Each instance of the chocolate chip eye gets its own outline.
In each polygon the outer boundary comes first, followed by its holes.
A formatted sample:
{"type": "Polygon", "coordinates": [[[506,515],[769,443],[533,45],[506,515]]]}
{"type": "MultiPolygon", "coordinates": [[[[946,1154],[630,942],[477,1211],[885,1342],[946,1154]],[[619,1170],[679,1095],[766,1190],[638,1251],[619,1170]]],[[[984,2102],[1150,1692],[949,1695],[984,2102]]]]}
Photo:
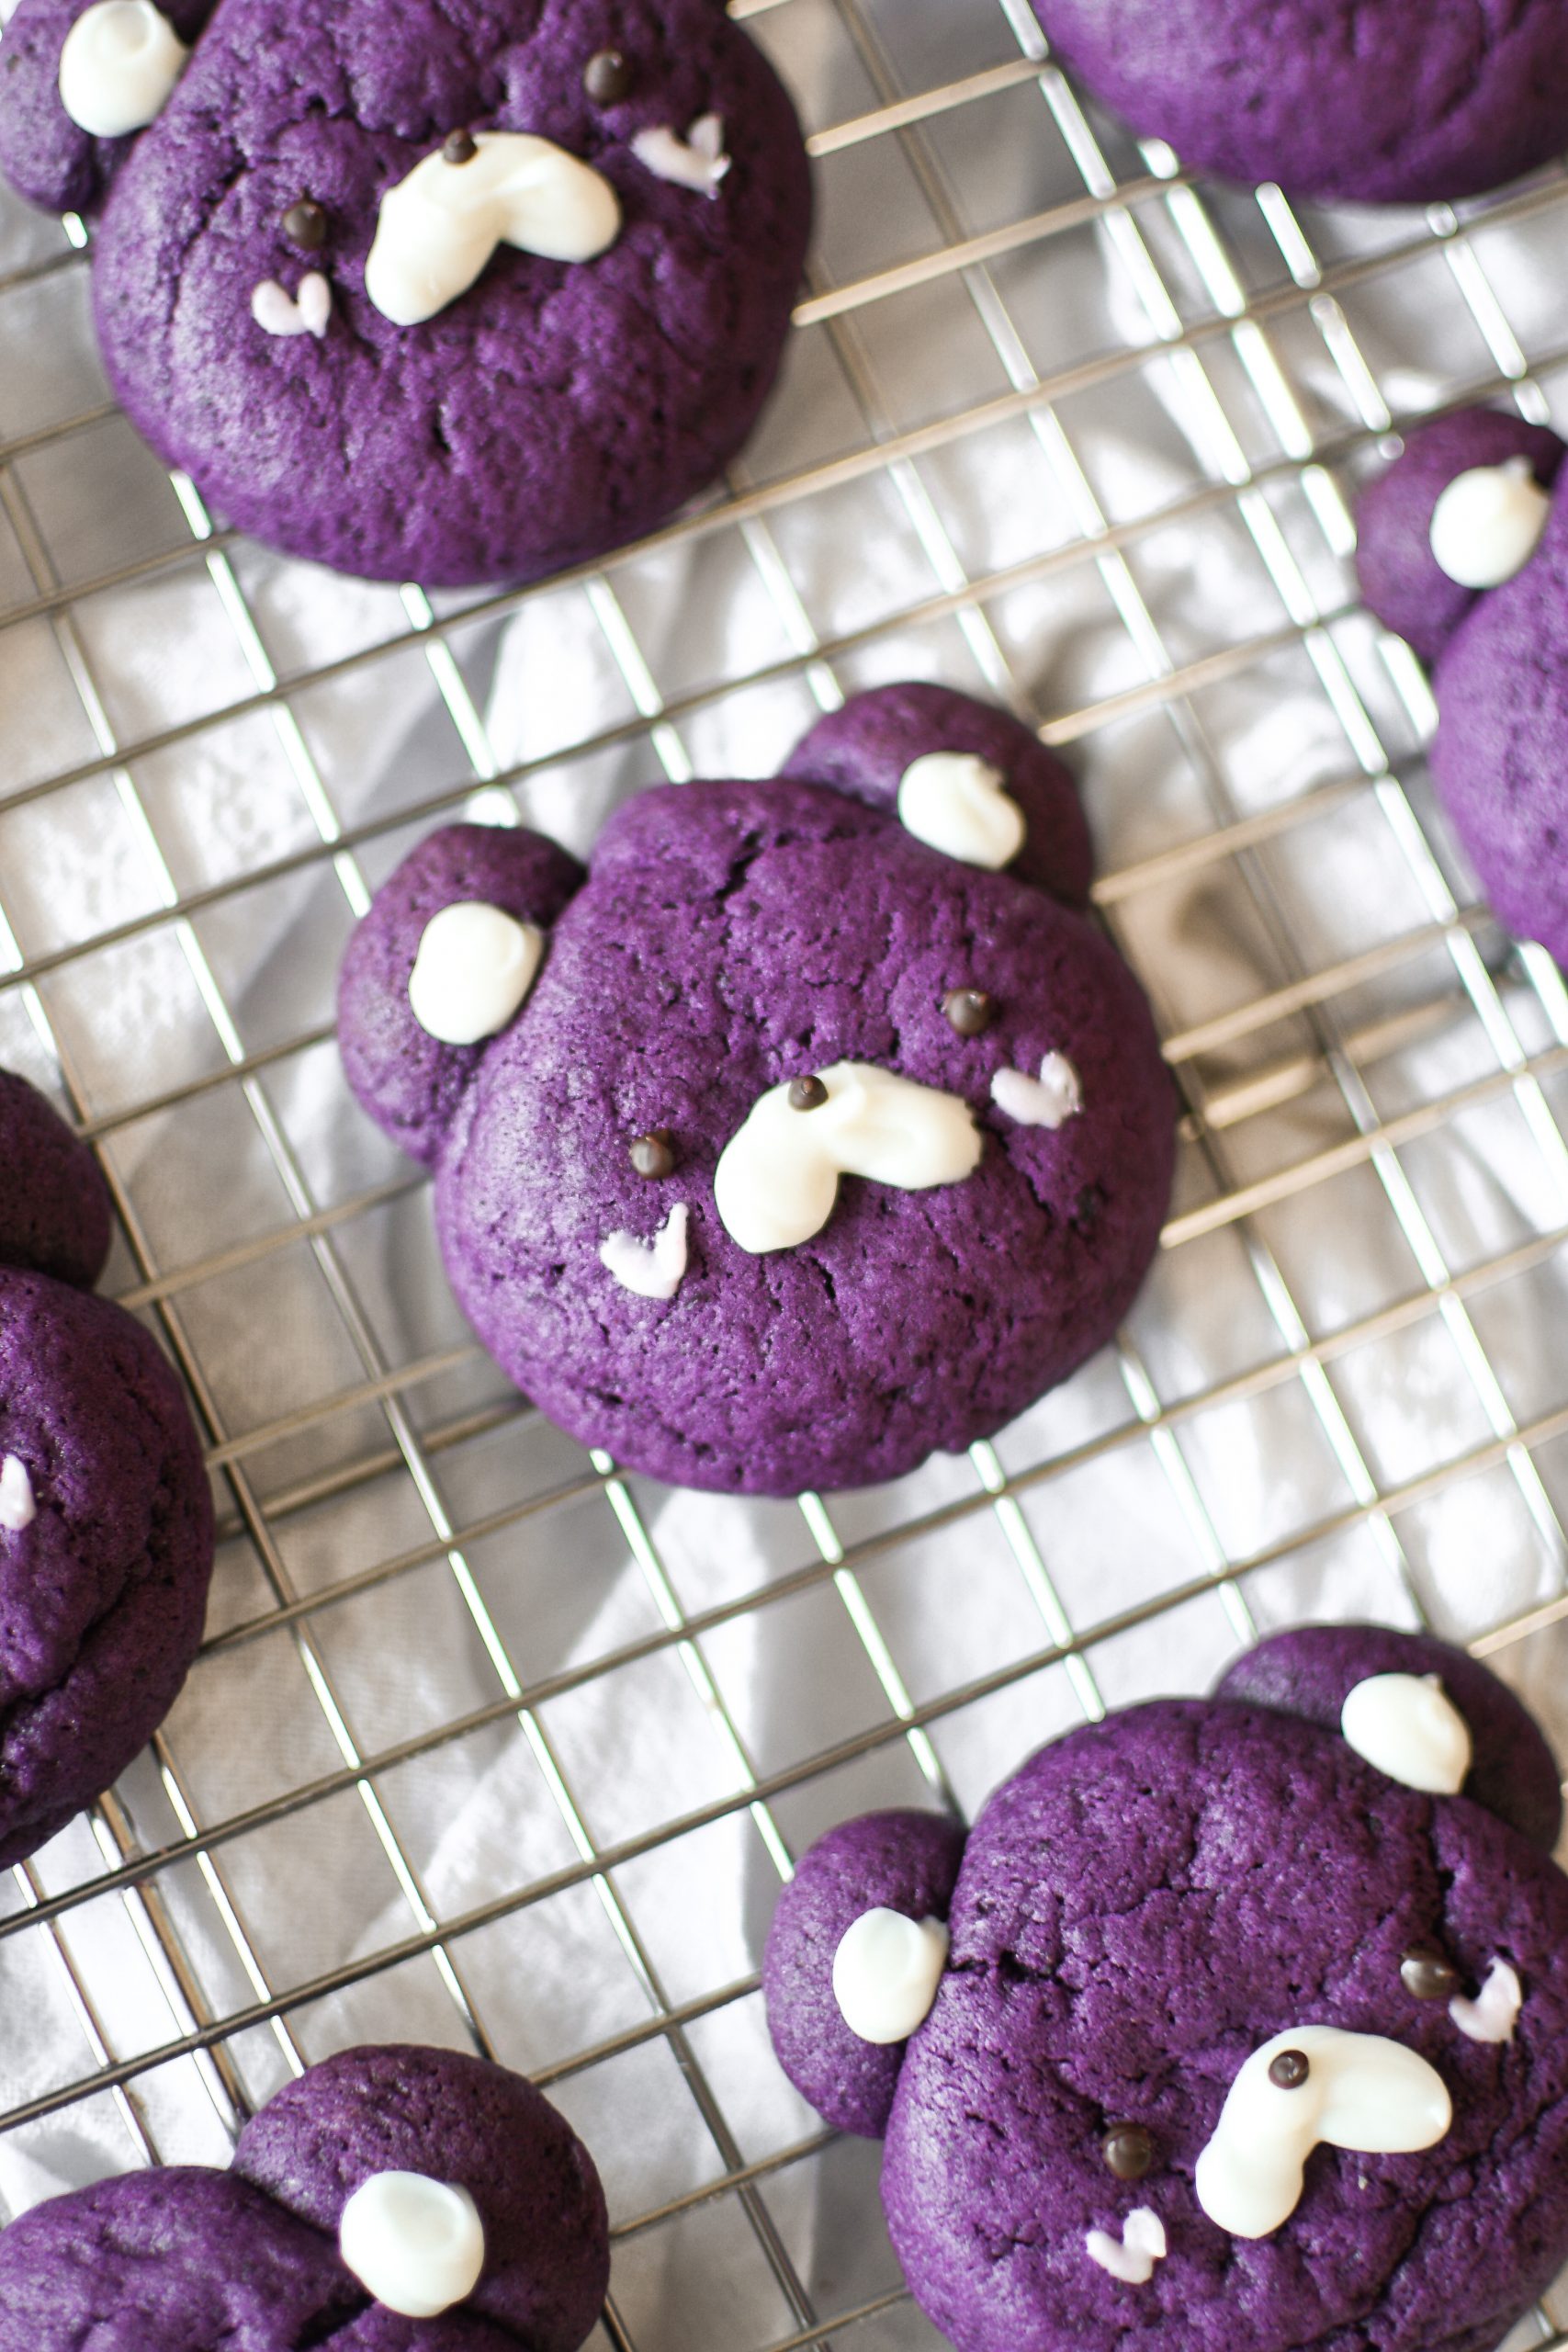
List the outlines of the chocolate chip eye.
{"type": "Polygon", "coordinates": [[[286,211],[281,223],[284,234],[297,246],[309,251],[318,251],[326,244],[330,232],[330,218],[324,207],[310,198],[302,198],[286,211]]]}
{"type": "Polygon", "coordinates": [[[1118,2123],[1110,2127],[1101,2138],[1100,2148],[1107,2166],[1116,2179],[1126,2182],[1141,2179],[1151,2170],[1155,2160],[1155,2148],[1152,2135],[1144,2126],[1129,2123],[1118,2123]]]}
{"type": "Polygon", "coordinates": [[[1076,1198],[1070,1220],[1075,1229],[1085,1238],[1091,1236],[1099,1224],[1105,1199],[1103,1192],[1098,1184],[1092,1183],[1081,1187],[1076,1198]]]}
{"type": "Polygon", "coordinates": [[[1310,2075],[1310,2064],[1305,2054],[1299,2050],[1285,2050],[1275,2058],[1269,2068],[1269,2079],[1278,2087],[1292,2090],[1304,2085],[1310,2075]]]}
{"type": "Polygon", "coordinates": [[[813,1075],[798,1077],[791,1082],[788,1093],[789,1106],[798,1111],[809,1111],[820,1106],[828,1101],[828,1091],[820,1079],[813,1075]]]}
{"type": "Polygon", "coordinates": [[[656,1180],[667,1177],[673,1171],[676,1162],[670,1130],[660,1128],[649,1131],[633,1140],[628,1148],[631,1165],[637,1174],[646,1179],[656,1180]]]}
{"type": "Polygon", "coordinates": [[[459,167],[473,161],[479,151],[477,142],[471,131],[466,128],[459,128],[449,133],[441,151],[444,162],[459,167]]]}
{"type": "Polygon", "coordinates": [[[592,102],[600,106],[613,105],[625,98],[633,85],[634,72],[631,62],[621,52],[612,48],[595,52],[587,62],[582,75],[583,89],[592,102]]]}
{"type": "Polygon", "coordinates": [[[1418,2001],[1448,2000],[1462,1990],[1460,1973],[1436,1944],[1422,1943],[1412,1947],[1402,1958],[1400,1971],[1404,1988],[1418,2001]]]}
{"type": "Polygon", "coordinates": [[[948,992],[942,1001],[942,1012],[958,1035],[967,1038],[980,1035],[992,1026],[998,1015],[995,999],[986,991],[973,989],[959,989],[948,992]]]}

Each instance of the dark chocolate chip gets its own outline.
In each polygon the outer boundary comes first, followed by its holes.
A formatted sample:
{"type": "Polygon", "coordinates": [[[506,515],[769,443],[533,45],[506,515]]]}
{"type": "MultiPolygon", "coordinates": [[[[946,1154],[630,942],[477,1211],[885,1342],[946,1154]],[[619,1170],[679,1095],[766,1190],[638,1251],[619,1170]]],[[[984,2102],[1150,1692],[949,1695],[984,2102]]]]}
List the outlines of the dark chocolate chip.
{"type": "Polygon", "coordinates": [[[1134,2123],[1118,2123],[1109,2128],[1101,2138],[1100,2145],[1106,2165],[1115,2178],[1126,2182],[1141,2179],[1151,2170],[1155,2160],[1155,2149],[1152,2136],[1145,2127],[1134,2123]]]}
{"type": "Polygon", "coordinates": [[[1307,2082],[1310,2073],[1310,2065],[1306,2055],[1299,2050],[1289,2049],[1280,2052],[1272,2062],[1269,2070],[1269,2079],[1277,2086],[1287,2089],[1296,2089],[1307,2082]]]}
{"type": "Polygon", "coordinates": [[[320,250],[328,241],[330,222],[326,209],[312,199],[303,198],[292,206],[283,216],[282,226],[285,235],[299,247],[310,251],[320,250]]]}
{"type": "Polygon", "coordinates": [[[1403,1957],[1400,1971],[1404,1988],[1418,2001],[1449,2000],[1462,1990],[1461,1974],[1436,1944],[1423,1943],[1412,1947],[1403,1957]]]}
{"type": "Polygon", "coordinates": [[[582,81],[586,95],[595,105],[609,106],[625,98],[633,84],[634,72],[630,62],[621,51],[606,48],[591,56],[583,70],[582,81]]]}
{"type": "Polygon", "coordinates": [[[673,1171],[676,1161],[670,1130],[660,1128],[649,1131],[633,1140],[629,1147],[631,1165],[637,1174],[647,1179],[664,1179],[673,1171]]]}
{"type": "Polygon", "coordinates": [[[447,137],[441,151],[444,161],[452,165],[464,165],[472,161],[478,153],[478,144],[471,131],[465,128],[453,130],[447,137]]]}
{"type": "Polygon", "coordinates": [[[789,1084],[788,1101],[791,1107],[799,1111],[810,1111],[824,1104],[828,1099],[828,1091],[821,1080],[814,1075],[798,1077],[789,1084]]]}
{"type": "Polygon", "coordinates": [[[1099,1225],[1105,1200],[1104,1193],[1098,1184],[1092,1182],[1080,1188],[1075,1201],[1070,1220],[1076,1231],[1086,1238],[1091,1235],[1099,1225]]]}
{"type": "Polygon", "coordinates": [[[958,1035],[968,1038],[980,1035],[992,1026],[997,1017],[998,1009],[994,998],[986,991],[965,988],[949,991],[942,1001],[942,1012],[958,1035]]]}

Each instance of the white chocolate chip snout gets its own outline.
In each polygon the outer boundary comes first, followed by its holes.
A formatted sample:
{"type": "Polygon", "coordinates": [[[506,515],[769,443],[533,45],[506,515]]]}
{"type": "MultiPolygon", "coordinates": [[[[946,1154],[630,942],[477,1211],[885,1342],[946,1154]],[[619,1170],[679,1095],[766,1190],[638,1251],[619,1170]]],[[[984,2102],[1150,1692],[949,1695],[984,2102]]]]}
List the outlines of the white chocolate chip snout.
{"type": "Polygon", "coordinates": [[[930,2012],[948,1958],[949,1932],[945,1923],[931,1917],[919,1922],[889,1908],[877,1906],[859,1916],[843,1933],[833,1958],[832,1983],[836,2004],[850,2030],[862,2041],[880,2046],[906,2041],[930,2012]]]}
{"type": "Polygon", "coordinates": [[[366,291],[374,307],[396,325],[411,326],[434,317],[473,286],[501,243],[550,260],[582,264],[615,243],[622,220],[616,191],[602,175],[547,139],[517,132],[480,132],[427,156],[381,199],[376,235],[366,266],[366,291]]]}
{"type": "Polygon", "coordinates": [[[811,1075],[784,1082],[763,1093],[721,1155],[715,1174],[715,1201],[723,1226],[740,1249],[754,1256],[798,1245],[823,1229],[831,1216],[840,1175],[854,1175],[906,1191],[926,1190],[961,1182],[978,1167],[984,1141],[964,1100],[869,1064],[840,1061],[811,1075]]]}
{"type": "Polygon", "coordinates": [[[1517,576],[1533,554],[1547,526],[1552,497],[1534,478],[1529,458],[1520,455],[1500,466],[1472,468],[1449,482],[1435,503],[1430,527],[1430,548],[1440,571],[1458,585],[1478,591],[1496,587],[1517,576]]]}
{"type": "Polygon", "coordinates": [[[531,989],[544,954],[544,935],[538,929],[484,901],[471,900],[452,903],[439,910],[424,928],[408,984],[409,1001],[419,1025],[431,1036],[447,1045],[468,1046],[498,1034],[510,1023],[531,989]]]}
{"type": "Polygon", "coordinates": [[[1290,2218],[1302,2196],[1307,2158],[1319,2143],[1365,2154],[1415,2153],[1434,2145],[1445,2136],[1453,2120],[1450,2096],[1439,2075],[1416,2051],[1381,2037],[1311,2026],[1283,2031],[1250,2055],[1231,2086],[1216,2130],[1197,2161],[1194,2188],[1201,2206],[1215,2225],[1235,2236],[1252,2240],[1270,2234],[1290,2218]]]}
{"type": "Polygon", "coordinates": [[[107,139],[123,136],[152,124],[168,100],[189,53],[152,0],[98,0],[74,21],[62,47],[58,86],[62,107],[71,120],[89,136],[107,139]]]}
{"type": "Polygon", "coordinates": [[[484,2231],[475,2202],[467,2190],[411,2171],[390,2170],[370,2176],[348,2199],[340,2220],[339,2250],[344,2262],[378,2302],[400,2315],[419,2319],[434,2318],[467,2299],[479,2281],[485,2260],[484,2231]]]}

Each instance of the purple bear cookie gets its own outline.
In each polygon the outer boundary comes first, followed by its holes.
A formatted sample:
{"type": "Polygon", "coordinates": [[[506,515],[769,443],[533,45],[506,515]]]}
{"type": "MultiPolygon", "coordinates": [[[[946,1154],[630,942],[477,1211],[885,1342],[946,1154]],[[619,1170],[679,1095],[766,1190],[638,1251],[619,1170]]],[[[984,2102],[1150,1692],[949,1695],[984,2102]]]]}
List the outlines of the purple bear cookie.
{"type": "Polygon", "coordinates": [[[115,1780],[166,1715],[200,1641],[213,1554],[212,1508],[200,1442],[180,1385],[152,1337],[116,1304],[89,1295],[108,1251],[110,1215],[107,1188],[91,1155],[26,1081],[0,1072],[0,1160],[8,1175],[0,1207],[0,1867],[30,1854],[115,1780]]]}
{"type": "Polygon", "coordinates": [[[638,796],[604,831],[585,881],[564,854],[530,833],[455,826],[432,836],[391,876],[352,940],[340,983],[339,1039],[351,1085],[389,1134],[434,1167],[436,1224],[450,1280],[480,1340],[517,1385],[573,1434],[633,1467],[685,1485],[776,1494],[880,1481],[995,1430],[1108,1340],[1155,1250],[1172,1173],[1175,1101],[1141,989],[1081,907],[1089,875],[1087,834],[1069,777],[1032,734],[1003,713],[938,687],[909,685],[863,694],[814,729],[774,780],[671,786],[638,796]]]}
{"type": "Polygon", "coordinates": [[[173,2166],[121,2176],[34,2208],[0,2234],[0,2352],[286,2352],[329,2344],[334,2352],[577,2352],[604,2303],[610,2261],[604,2199],[592,2158],[560,2115],[528,2082],[499,2066],[449,2051],[388,2045],[349,2051],[317,2065],[277,2095],[242,2132],[230,2171],[173,2166]]]}
{"type": "Polygon", "coordinates": [[[451,584],[544,575],[631,540],[714,480],[748,435],[776,371],[804,258],[810,205],[804,146],[789,101],[761,55],[715,0],[341,0],[329,8],[267,0],[21,0],[6,32],[0,85],[0,168],[36,203],[98,210],[93,287],[109,380],[130,415],[164,460],[186,470],[225,519],[287,550],[356,573],[451,584]]]}
{"type": "Polygon", "coordinates": [[[1449,815],[1497,914],[1516,933],[1541,943],[1560,964],[1568,964],[1568,501],[1558,489],[1565,447],[1555,434],[1506,414],[1471,409],[1412,431],[1400,458],[1363,492],[1358,512],[1359,578],[1367,604],[1387,626],[1404,635],[1431,669],[1440,720],[1429,754],[1433,777],[1449,815]]]}
{"type": "Polygon", "coordinates": [[[1279,181],[1295,196],[1382,202],[1419,202],[1464,197],[1495,187],[1551,159],[1568,141],[1568,0],[1033,0],[1055,55],[1142,135],[1168,141],[1187,165],[1247,182],[1279,181]]]}
{"type": "Polygon", "coordinates": [[[874,1815],[831,1830],[806,1857],[778,1905],[762,1971],[770,2027],[784,2071],[831,2124],[886,2139],[882,2188],[889,2230],[916,2300],[962,2352],[1492,2352],[1568,2259],[1568,1882],[1550,1856],[1562,1815],[1556,1770],[1537,1726],[1510,1691],[1462,1653],[1427,1638],[1351,1625],[1273,1636],[1230,1669],[1212,1701],[1145,1703],[1044,1747],[991,1796],[969,1835],[919,1814],[874,1815]]]}

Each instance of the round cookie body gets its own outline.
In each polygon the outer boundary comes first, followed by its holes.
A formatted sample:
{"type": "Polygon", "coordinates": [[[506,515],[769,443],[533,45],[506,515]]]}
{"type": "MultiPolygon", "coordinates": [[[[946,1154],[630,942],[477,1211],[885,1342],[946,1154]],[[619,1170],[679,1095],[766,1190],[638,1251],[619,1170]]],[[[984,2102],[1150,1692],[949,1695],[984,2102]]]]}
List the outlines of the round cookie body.
{"type": "Polygon", "coordinates": [[[20,1464],[34,1515],[22,1526],[0,1526],[0,1865],[31,1852],[122,1771],[168,1712],[199,1644],[213,1551],[212,1505],[198,1438],[175,1376],[151,1337],[118,1306],[34,1273],[0,1272],[0,1453],[20,1464]]]}
{"type": "Polygon", "coordinates": [[[419,2170],[437,2180],[463,2184],[476,2201],[485,2233],[485,2275],[464,2305],[463,2316],[490,2321],[500,2341],[525,2346],[529,2352],[577,2352],[603,2309],[610,2270],[604,2197],[591,2156],[558,2110],[522,2076],[464,2053],[400,2045],[355,2049],[321,2063],[276,2095],[241,2133],[233,2170],[334,2239],[346,2199],[371,2175],[406,2165],[409,2149],[419,2150],[419,2170]]]}
{"type": "Polygon", "coordinates": [[[484,1057],[436,1168],[436,1216],[449,1279],[481,1340],[516,1383],[570,1431],[652,1476],[689,1485],[764,1494],[864,1484],[901,1475],[936,1448],[958,1450],[1001,1426],[1110,1338],[1148,1266],[1169,1193],[1174,1102],[1145,999],[1128,969],[1089,922],[1010,876],[956,865],[837,792],[777,780],[762,786],[685,785],[643,794],[605,831],[586,886],[558,922],[525,1015],[484,1057]],[[718,1157],[766,1089],[842,1059],[882,1066],[968,1102],[986,1136],[980,1166],[964,1181],[914,1192],[845,1177],[827,1226],[801,1245],[752,1256],[730,1238],[713,1206],[718,1157]],[[689,1266],[672,1300],[634,1297],[598,1260],[611,1233],[649,1237],[679,1204],[687,1209],[689,1266]],[[1081,1080],[1083,1109],[1055,1127],[1016,1124],[989,1101],[994,1073],[1035,1070],[1048,1053],[1066,1056],[1081,1080]],[[984,1035],[961,1036],[941,1010],[946,993],[983,989],[998,1009],[984,1035]],[[661,1182],[633,1173],[627,1139],[668,1129],[676,1164],[661,1182]]]}
{"type": "Polygon", "coordinates": [[[1141,136],[1168,141],[1186,165],[1245,182],[1278,181],[1292,194],[1320,198],[1405,203],[1457,198],[1499,186],[1552,159],[1568,141],[1568,5],[1560,0],[1033,0],[1055,55],[1141,136]]]}
{"type": "Polygon", "coordinates": [[[930,2015],[908,2043],[887,2135],[883,2193],[894,2241],[918,2301],[962,2352],[1117,2352],[1132,2340],[1163,2352],[1490,2352],[1555,2273],[1568,2241],[1568,1883],[1513,1830],[1466,1798],[1435,1801],[1382,1777],[1329,1732],[1248,1707],[1161,1702],[1075,1734],[1042,1751],[991,1799],[972,1833],[953,1902],[951,1962],[930,2015]],[[1276,2030],[1319,2023],[1397,2041],[1427,2060],[1452,2096],[1453,2122],[1439,2143],[1416,2155],[1313,2152],[1299,2205],[1272,2235],[1238,2241],[1212,2223],[1193,2195],[1193,2173],[1243,2062],[1276,2030]],[[1472,1980],[1506,1955],[1527,1988],[1511,2045],[1467,2040],[1439,2000],[1416,2000],[1401,1979],[1401,1956],[1420,1940],[1435,1940],[1472,1980]],[[1144,2282],[1119,2280],[1085,2252],[1092,2231],[1119,2241],[1134,2206],[1158,2216],[1168,2250],[1144,2282]],[[1109,2170],[1100,2141],[1114,2121],[1145,2126],[1155,2152],[1147,2175],[1126,2186],[1109,2170]]]}
{"type": "Polygon", "coordinates": [[[111,1211],[107,1184],[89,1148],[64,1125],[43,1096],[18,1075],[0,1069],[0,1162],[6,1169],[6,1183],[0,1193],[0,1265],[36,1270],[68,1283],[90,1286],[102,1272],[110,1245],[111,1211]]]}
{"type": "Polygon", "coordinates": [[[804,151],[790,103],[760,52],[713,0],[352,0],[331,9],[279,9],[275,0],[220,0],[164,110],[121,164],[105,200],[95,255],[95,300],[105,359],[117,397],[163,458],[186,469],[222,517],[279,547],[349,572],[446,584],[538,576],[603,553],[648,529],[713,479],[747,435],[775,373],[804,254],[810,207],[804,151]],[[502,244],[473,287],[419,325],[395,325],[366,295],[366,269],[383,196],[462,128],[547,139],[599,173],[618,199],[622,222],[609,248],[583,263],[544,258],[502,244]],[[656,130],[678,138],[708,115],[721,118],[731,166],[711,193],[655,175],[632,142],[656,130]],[[583,87],[586,62],[607,48],[628,61],[626,96],[597,105],[583,87]],[[308,277],[323,280],[331,304],[320,333],[288,320],[308,277]],[[325,243],[303,249],[281,224],[306,199],[325,210],[325,243]],[[277,331],[266,332],[252,307],[267,288],[277,331]]]}

